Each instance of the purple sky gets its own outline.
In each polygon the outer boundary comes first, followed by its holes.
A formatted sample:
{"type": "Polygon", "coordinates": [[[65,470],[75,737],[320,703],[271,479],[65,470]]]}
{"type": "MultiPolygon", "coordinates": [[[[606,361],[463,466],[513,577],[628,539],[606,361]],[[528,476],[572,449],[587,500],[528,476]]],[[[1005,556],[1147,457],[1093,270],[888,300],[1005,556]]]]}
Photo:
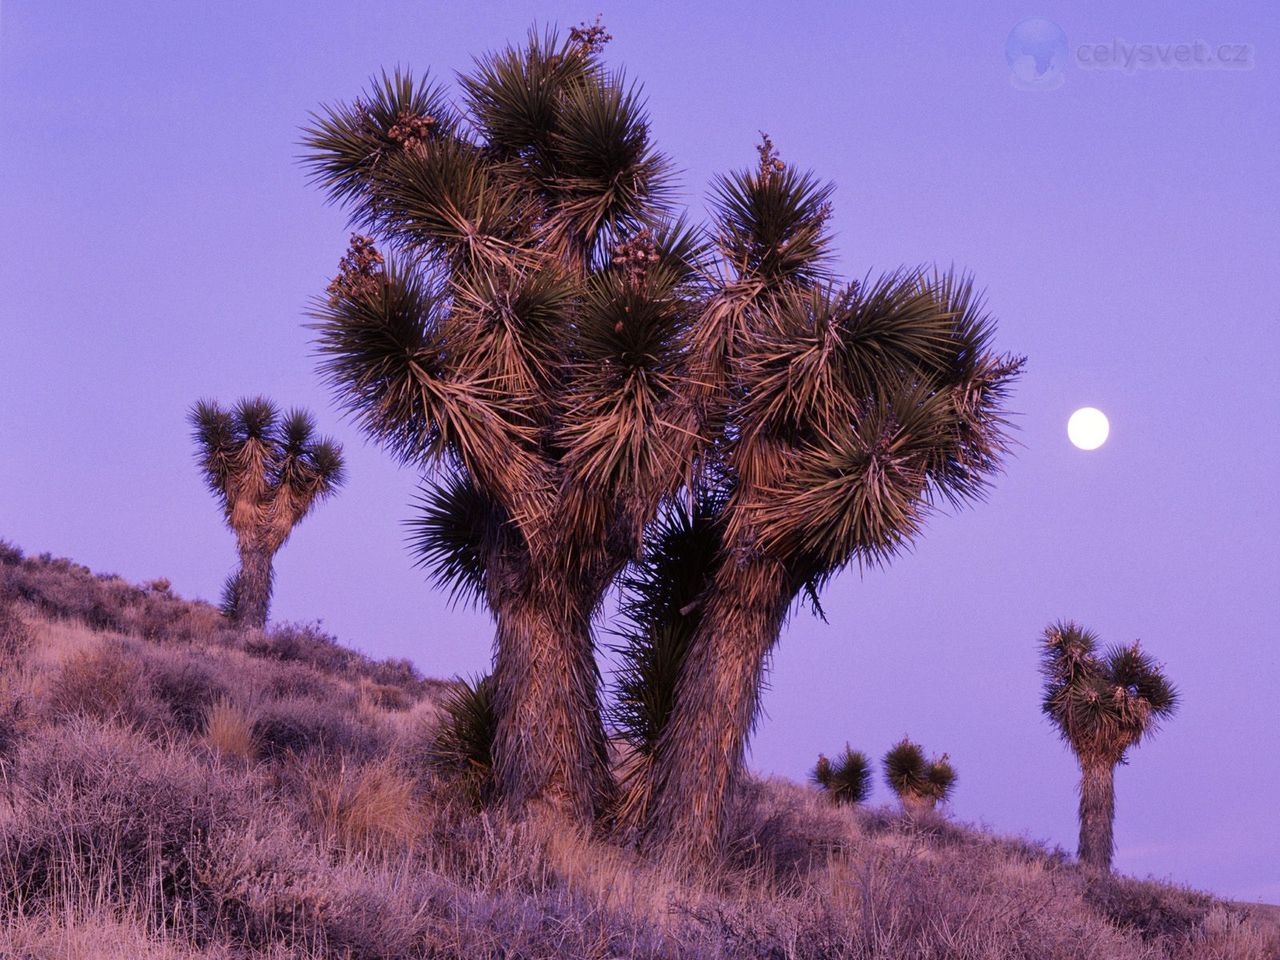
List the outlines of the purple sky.
{"type": "Polygon", "coordinates": [[[956,815],[1075,848],[1075,762],[1039,715],[1036,635],[1052,618],[1078,618],[1115,643],[1140,638],[1166,665],[1185,696],[1181,713],[1118,774],[1117,866],[1246,898],[1280,901],[1277,595],[1278,331],[1280,32],[1271,2],[1212,4],[1197,12],[1153,3],[927,5],[638,3],[230,2],[6,0],[0,29],[0,536],[135,579],[168,575],[183,594],[214,597],[234,560],[233,543],[194,470],[184,409],[200,395],[229,401],[252,391],[312,407],[349,449],[349,488],[304,523],[278,559],[277,619],[320,619],[343,639],[378,655],[408,656],[432,676],[485,670],[491,632],[484,616],[450,607],[409,564],[400,524],[417,480],[341,422],[317,377],[303,309],[334,271],[348,235],[340,212],[325,207],[296,164],[298,128],[320,102],[353,97],[373,71],[399,63],[448,79],[477,52],[519,38],[533,19],[569,26],[602,11],[615,38],[608,55],[646,85],[656,137],[678,163],[695,213],[712,173],[753,162],[757,130],[768,130],[786,159],[834,179],[840,264],[852,276],[905,263],[952,262],[974,271],[1000,321],[1000,346],[1030,357],[1014,400],[1023,444],[987,504],[933,521],[920,547],[885,571],[839,578],[824,597],[830,624],[799,616],[780,643],[751,762],[758,769],[796,777],[846,741],[878,757],[903,733],[952,756],[959,772],[956,815]],[[1003,51],[1010,28],[1029,15],[1050,18],[1065,30],[1070,49],[1114,40],[1252,45],[1253,69],[1087,70],[1071,61],[1057,90],[1015,90],[1003,51]],[[1065,420],[1080,405],[1097,405],[1112,418],[1111,441],[1091,454],[1069,446],[1065,420]]]}

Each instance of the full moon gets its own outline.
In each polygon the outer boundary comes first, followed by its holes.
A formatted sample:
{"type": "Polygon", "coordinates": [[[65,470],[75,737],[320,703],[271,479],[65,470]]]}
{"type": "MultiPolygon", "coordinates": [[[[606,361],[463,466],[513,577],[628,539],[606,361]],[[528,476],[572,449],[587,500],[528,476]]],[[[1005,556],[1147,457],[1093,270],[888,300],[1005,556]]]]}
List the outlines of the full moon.
{"type": "Polygon", "coordinates": [[[1067,430],[1070,441],[1078,448],[1084,450],[1093,450],[1098,448],[1107,440],[1109,433],[1109,421],[1103,412],[1093,407],[1086,407],[1076,410],[1070,417],[1067,426],[1067,430]]]}

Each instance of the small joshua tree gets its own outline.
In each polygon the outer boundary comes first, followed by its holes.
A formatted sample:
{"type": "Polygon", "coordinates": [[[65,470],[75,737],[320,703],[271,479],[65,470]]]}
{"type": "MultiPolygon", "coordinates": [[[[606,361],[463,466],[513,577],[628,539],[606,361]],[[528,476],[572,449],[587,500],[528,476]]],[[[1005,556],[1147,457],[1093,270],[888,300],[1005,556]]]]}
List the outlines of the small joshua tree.
{"type": "Polygon", "coordinates": [[[931,759],[927,759],[921,746],[905,737],[885,754],[883,761],[886,782],[902,802],[904,809],[911,810],[933,809],[937,803],[947,801],[951,796],[957,777],[947,754],[931,759]]]}
{"type": "Polygon", "coordinates": [[[284,414],[269,400],[258,397],[243,399],[228,411],[212,401],[199,401],[189,413],[199,464],[205,481],[221,505],[227,525],[236,536],[240,560],[239,570],[228,579],[224,592],[223,609],[236,624],[260,628],[266,624],[273,582],[273,559],[297,525],[319,501],[333,494],[343,481],[342,447],[326,437],[316,437],[314,418],[299,408],[284,414]]]}
{"type": "Polygon", "coordinates": [[[847,744],[843,752],[834,763],[824,755],[820,754],[810,779],[826,791],[837,804],[857,805],[866,801],[870,794],[872,785],[872,769],[870,760],[864,753],[852,750],[847,744]]]}
{"type": "Polygon", "coordinates": [[[1082,864],[1109,873],[1113,854],[1114,767],[1125,762],[1127,752],[1156,731],[1160,722],[1173,714],[1178,702],[1178,694],[1163,673],[1160,665],[1140,649],[1139,644],[1113,647],[1099,653],[1097,635],[1072,622],[1059,622],[1047,628],[1043,635],[1041,671],[1045,682],[1042,708],[1076,756],[1081,770],[1079,813],[1080,826],[1078,855],[1082,864]]]}

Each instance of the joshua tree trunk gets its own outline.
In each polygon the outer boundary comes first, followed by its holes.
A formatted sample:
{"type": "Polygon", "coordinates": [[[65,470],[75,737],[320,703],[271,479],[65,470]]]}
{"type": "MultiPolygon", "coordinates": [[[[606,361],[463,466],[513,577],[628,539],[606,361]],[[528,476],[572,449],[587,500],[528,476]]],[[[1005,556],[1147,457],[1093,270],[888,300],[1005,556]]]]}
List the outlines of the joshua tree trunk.
{"type": "Polygon", "coordinates": [[[609,796],[606,742],[599,705],[598,678],[588,616],[567,595],[564,586],[536,573],[527,574],[518,590],[501,592],[493,597],[497,625],[494,690],[497,725],[493,747],[495,784],[500,804],[516,816],[537,808],[548,809],[579,824],[589,824],[609,796]]]}
{"type": "Polygon", "coordinates": [[[784,571],[776,564],[759,560],[740,566],[731,559],[718,569],[699,628],[693,639],[677,685],[672,714],[658,741],[653,770],[653,798],[644,832],[643,846],[694,862],[707,863],[717,854],[722,837],[727,805],[742,767],[746,741],[757,714],[760,687],[766,657],[777,637],[789,599],[784,571]]]}
{"type": "Polygon", "coordinates": [[[234,612],[233,619],[238,625],[260,629],[264,627],[267,621],[273,585],[272,555],[264,547],[244,546],[240,550],[240,569],[236,576],[234,585],[233,608],[234,612]]]}
{"type": "Polygon", "coordinates": [[[1113,850],[1114,791],[1114,763],[1104,759],[1082,759],[1080,763],[1082,775],[1080,790],[1079,817],[1080,825],[1078,858],[1086,866],[1104,872],[1110,872],[1113,850]]]}

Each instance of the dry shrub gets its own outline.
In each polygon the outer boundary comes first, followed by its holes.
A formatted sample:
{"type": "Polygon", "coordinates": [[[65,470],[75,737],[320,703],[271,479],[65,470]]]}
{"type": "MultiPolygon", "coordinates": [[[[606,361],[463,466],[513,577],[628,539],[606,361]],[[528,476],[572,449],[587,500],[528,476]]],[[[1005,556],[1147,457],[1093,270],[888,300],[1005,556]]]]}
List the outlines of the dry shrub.
{"type": "Polygon", "coordinates": [[[1274,960],[1280,956],[1280,924],[1246,916],[1241,912],[1218,905],[1209,911],[1201,925],[1190,935],[1184,956],[1189,960],[1249,960],[1274,960]]]}
{"type": "Polygon", "coordinates": [[[384,758],[357,765],[342,759],[332,764],[312,757],[301,765],[300,775],[305,805],[313,829],[329,845],[346,852],[375,853],[408,849],[413,845],[421,819],[413,781],[390,760],[384,758]]]}
{"type": "Polygon", "coordinates": [[[405,696],[412,702],[439,687],[440,681],[425,680],[407,659],[375,660],[340,644],[335,637],[324,632],[318,624],[285,624],[273,625],[265,632],[248,635],[245,640],[245,650],[257,657],[289,663],[304,664],[316,670],[350,681],[363,679],[381,687],[399,689],[400,697],[388,691],[385,695],[400,703],[405,696]]]}
{"type": "Polygon", "coordinates": [[[32,639],[30,629],[17,611],[12,597],[7,595],[0,585],[0,670],[20,659],[31,644],[32,639]]]}
{"type": "MultiPolygon", "coordinates": [[[[213,944],[194,946],[181,937],[170,934],[162,928],[158,930],[144,918],[129,916],[126,911],[113,911],[97,906],[76,913],[60,912],[19,918],[0,928],[0,957],[28,960],[239,960],[228,946],[213,944]]],[[[303,960],[303,954],[274,955],[273,960],[303,960]]]]}
{"type": "Polygon", "coordinates": [[[342,714],[340,706],[307,699],[291,699],[266,703],[259,707],[252,727],[253,737],[259,756],[268,759],[278,759],[288,756],[302,756],[312,753],[342,754],[358,760],[372,757],[381,751],[386,742],[386,735],[370,724],[355,721],[342,714]]]}
{"type": "Polygon", "coordinates": [[[24,693],[10,676],[0,675],[0,777],[6,765],[12,762],[17,750],[25,736],[33,726],[33,722],[24,693]]]}
{"type": "Polygon", "coordinates": [[[203,643],[229,645],[237,641],[238,633],[210,604],[185,600],[156,587],[157,580],[146,586],[136,586],[116,576],[93,574],[87,567],[47,555],[24,558],[15,547],[1,567],[8,589],[48,617],[79,620],[98,630],[130,634],[154,641],[175,644],[203,643]]]}
{"type": "Polygon", "coordinates": [[[226,687],[207,664],[189,655],[175,654],[166,651],[150,658],[148,663],[149,683],[152,695],[161,703],[167,706],[178,727],[187,732],[200,732],[210,707],[227,693],[226,687]]]}
{"type": "Polygon", "coordinates": [[[1212,897],[1194,890],[1118,875],[1091,877],[1084,888],[1084,901],[1118,927],[1134,930],[1145,940],[1165,938],[1184,938],[1204,922],[1215,903],[1212,897]]]}
{"type": "Polygon", "coordinates": [[[415,698],[402,687],[376,682],[361,676],[358,681],[357,688],[361,709],[371,707],[383,710],[399,712],[411,709],[416,702],[415,698]]]}
{"type": "Polygon", "coordinates": [[[95,647],[79,650],[69,656],[49,686],[46,698],[47,712],[54,718],[63,718],[79,714],[105,721],[116,721],[135,724],[145,729],[156,730],[162,726],[161,710],[149,695],[143,660],[125,641],[109,637],[95,647]]]}
{"type": "Polygon", "coordinates": [[[203,859],[207,838],[245,805],[233,801],[228,784],[186,755],[156,747],[123,729],[102,727],[78,717],[60,728],[33,735],[19,753],[13,785],[17,816],[0,826],[0,891],[10,910],[49,908],[90,898],[127,901],[145,908],[149,914],[162,919],[175,904],[193,904],[200,900],[196,865],[203,859]]]}
{"type": "Polygon", "coordinates": [[[204,723],[204,734],[206,741],[219,755],[247,759],[254,757],[253,717],[247,709],[227,698],[222,698],[210,705],[204,723]]]}
{"type": "Polygon", "coordinates": [[[0,538],[0,566],[12,566],[20,564],[24,558],[24,554],[21,548],[7,540],[0,538]]]}

